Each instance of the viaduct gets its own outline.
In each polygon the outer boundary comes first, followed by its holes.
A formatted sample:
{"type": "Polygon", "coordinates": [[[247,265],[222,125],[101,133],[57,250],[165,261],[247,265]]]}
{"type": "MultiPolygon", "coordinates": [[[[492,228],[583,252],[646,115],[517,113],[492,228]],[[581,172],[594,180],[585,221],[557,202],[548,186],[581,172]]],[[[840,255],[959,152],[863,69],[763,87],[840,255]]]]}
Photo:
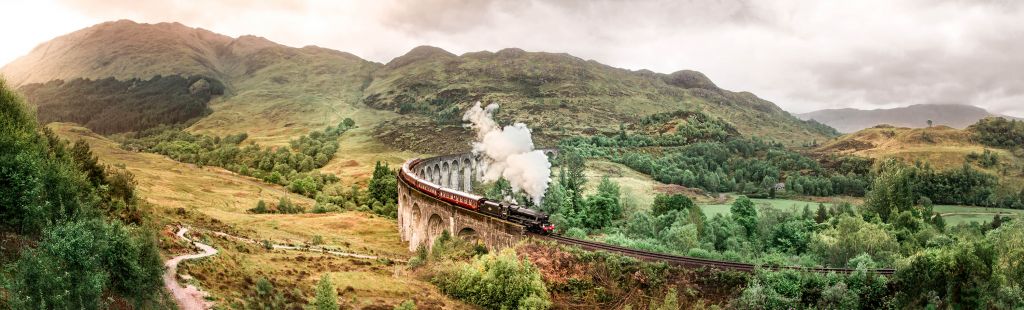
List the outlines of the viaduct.
{"type": "MultiPolygon", "coordinates": [[[[467,239],[474,239],[482,243],[492,250],[509,247],[525,237],[526,231],[524,227],[507,221],[491,217],[450,204],[411,186],[399,177],[398,186],[398,220],[399,232],[402,240],[408,242],[410,251],[414,251],[421,245],[430,248],[443,231],[448,231],[451,235],[467,239]]],[[[435,184],[445,188],[461,192],[467,196],[472,196],[473,185],[482,173],[482,158],[470,153],[465,153],[427,158],[408,168],[416,179],[435,184]]],[[[557,156],[557,149],[544,149],[545,154],[550,158],[557,156]]]]}

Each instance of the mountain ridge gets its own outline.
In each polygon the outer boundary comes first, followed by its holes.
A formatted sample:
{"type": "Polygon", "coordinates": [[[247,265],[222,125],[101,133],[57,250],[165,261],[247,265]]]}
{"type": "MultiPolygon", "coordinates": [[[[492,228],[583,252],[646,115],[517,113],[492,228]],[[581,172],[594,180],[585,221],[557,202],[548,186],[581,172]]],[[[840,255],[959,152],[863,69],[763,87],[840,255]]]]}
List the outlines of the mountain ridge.
{"type": "Polygon", "coordinates": [[[956,128],[962,129],[986,117],[994,116],[1012,118],[1008,116],[996,114],[975,106],[959,104],[918,104],[909,106],[896,108],[867,110],[852,108],[826,109],[794,115],[805,120],[813,119],[831,126],[844,133],[850,133],[884,124],[898,127],[921,128],[928,126],[928,120],[932,120],[934,125],[944,125],[956,128]]]}
{"type": "MultiPolygon", "coordinates": [[[[835,134],[825,127],[797,119],[774,104],[748,92],[733,92],[719,88],[703,73],[684,69],[670,74],[622,69],[563,53],[529,52],[517,48],[454,54],[438,47],[419,46],[385,64],[365,60],[347,52],[314,46],[288,47],[258,36],[246,35],[233,38],[199,28],[193,28],[177,23],[142,24],[124,20],[97,24],[38,45],[32,52],[0,68],[14,86],[80,78],[148,79],[158,75],[204,76],[223,82],[226,94],[209,102],[212,113],[198,120],[189,130],[214,134],[248,133],[257,142],[282,145],[291,137],[355,116],[367,118],[376,138],[420,141],[437,134],[470,140],[471,133],[461,126],[461,112],[475,101],[498,102],[504,107],[497,117],[504,122],[527,122],[543,144],[552,145],[561,137],[582,132],[594,133],[611,132],[646,115],[679,110],[699,110],[733,123],[745,135],[768,137],[789,144],[825,139],[835,134]]],[[[430,153],[467,150],[468,144],[437,150],[415,142],[397,147],[430,153]]]]}

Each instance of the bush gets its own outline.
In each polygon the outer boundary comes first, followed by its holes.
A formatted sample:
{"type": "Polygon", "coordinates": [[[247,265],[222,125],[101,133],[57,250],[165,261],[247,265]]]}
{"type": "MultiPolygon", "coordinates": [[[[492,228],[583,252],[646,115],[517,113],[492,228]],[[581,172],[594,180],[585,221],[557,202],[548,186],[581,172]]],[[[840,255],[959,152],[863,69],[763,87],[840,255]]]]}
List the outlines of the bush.
{"type": "Polygon", "coordinates": [[[105,293],[113,292],[125,297],[136,305],[141,305],[150,300],[159,287],[162,268],[153,237],[147,234],[133,231],[119,223],[107,224],[100,220],[87,220],[67,223],[47,230],[43,239],[37,248],[24,251],[9,271],[11,278],[3,283],[10,296],[10,301],[14,308],[60,308],[93,309],[102,307],[106,303],[105,293]]]}
{"type": "Polygon", "coordinates": [[[541,278],[539,271],[527,260],[520,260],[512,249],[506,249],[497,254],[487,254],[475,258],[472,263],[460,263],[440,272],[432,281],[445,293],[455,298],[489,309],[548,309],[551,304],[545,285],[541,278]]]}
{"type": "Polygon", "coordinates": [[[257,206],[253,208],[248,210],[248,212],[257,214],[261,214],[270,213],[270,211],[266,206],[266,202],[261,199],[257,202],[257,206]]]}
{"type": "Polygon", "coordinates": [[[414,301],[410,300],[406,300],[399,305],[394,308],[396,310],[416,310],[417,308],[414,301]]]}

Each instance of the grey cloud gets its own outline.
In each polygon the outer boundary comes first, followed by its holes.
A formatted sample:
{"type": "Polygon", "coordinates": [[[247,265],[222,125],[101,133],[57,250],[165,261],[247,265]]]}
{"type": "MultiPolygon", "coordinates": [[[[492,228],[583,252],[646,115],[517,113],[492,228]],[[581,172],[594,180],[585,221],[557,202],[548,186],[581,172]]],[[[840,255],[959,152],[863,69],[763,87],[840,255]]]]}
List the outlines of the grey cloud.
{"type": "MultiPolygon", "coordinates": [[[[1004,98],[1021,98],[1024,93],[1024,58],[1024,26],[1012,23],[997,24],[990,29],[982,29],[966,33],[955,42],[934,42],[911,48],[886,47],[875,50],[864,50],[854,53],[852,57],[825,61],[811,65],[808,70],[819,77],[820,89],[811,89],[799,94],[813,100],[826,101],[838,94],[858,94],[865,103],[877,105],[904,105],[926,103],[951,103],[984,106],[1004,98]]],[[[1005,107],[999,109],[1020,115],[1021,107],[1005,107]]]]}
{"type": "Polygon", "coordinates": [[[275,1],[211,0],[203,2],[107,0],[59,0],[90,15],[108,19],[139,17],[145,21],[175,21],[233,35],[252,34],[295,46],[311,44],[347,51],[378,62],[386,62],[417,45],[430,44],[456,53],[516,47],[532,51],[564,52],[627,69],[648,69],[665,73],[685,69],[700,70],[724,88],[753,92],[795,113],[824,108],[897,106],[919,103],[967,103],[1024,117],[1024,48],[1024,1],[996,0],[906,0],[810,1],[788,0],[653,0],[631,1],[610,0],[516,1],[484,0],[392,0],[341,2],[326,0],[281,0],[275,1]]]}

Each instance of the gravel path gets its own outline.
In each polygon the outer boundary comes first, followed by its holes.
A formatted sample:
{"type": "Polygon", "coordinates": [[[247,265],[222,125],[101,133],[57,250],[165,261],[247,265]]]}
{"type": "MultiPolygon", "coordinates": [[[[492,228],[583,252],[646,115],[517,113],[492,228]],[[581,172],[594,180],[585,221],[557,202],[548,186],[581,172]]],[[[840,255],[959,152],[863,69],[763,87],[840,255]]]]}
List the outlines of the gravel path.
{"type": "Polygon", "coordinates": [[[181,310],[197,310],[208,309],[214,304],[204,298],[208,295],[192,285],[189,285],[184,287],[179,284],[176,277],[178,264],[184,260],[201,258],[215,255],[218,251],[211,246],[190,240],[185,235],[189,228],[180,228],[176,235],[182,239],[191,242],[202,250],[202,253],[177,256],[165,262],[166,270],[163,277],[164,286],[170,291],[176,303],[181,310]]]}

